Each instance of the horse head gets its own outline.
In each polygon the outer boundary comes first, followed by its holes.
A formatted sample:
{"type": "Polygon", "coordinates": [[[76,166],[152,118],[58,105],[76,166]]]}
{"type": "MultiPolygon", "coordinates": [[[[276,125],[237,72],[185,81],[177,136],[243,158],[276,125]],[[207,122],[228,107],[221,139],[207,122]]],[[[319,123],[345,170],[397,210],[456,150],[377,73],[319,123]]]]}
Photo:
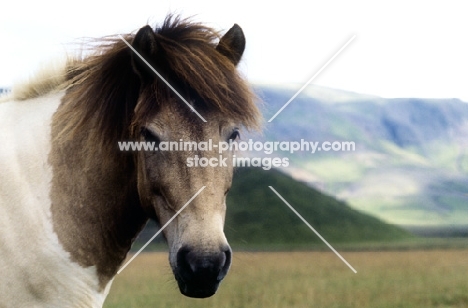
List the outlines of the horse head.
{"type": "Polygon", "coordinates": [[[140,151],[136,154],[137,182],[141,202],[145,212],[162,226],[174,219],[162,230],[169,246],[169,261],[181,292],[186,296],[203,298],[213,295],[230,268],[231,260],[231,249],[223,232],[226,210],[226,197],[231,185],[233,173],[232,150],[221,151],[216,145],[238,139],[239,129],[253,115],[243,116],[243,112],[252,112],[251,95],[238,75],[236,67],[242,56],[245,45],[244,34],[239,26],[234,25],[219,41],[216,46],[201,44],[197,37],[182,33],[188,29],[179,28],[179,43],[170,40],[170,36],[154,30],[148,26],[141,28],[131,42],[135,52],[132,56],[132,65],[140,80],[140,91],[132,126],[134,140],[150,143],[159,150],[140,151]],[[199,193],[188,205],[187,203],[198,191],[199,193]],[[161,75],[158,77],[148,64],[161,75]],[[172,91],[165,81],[174,87],[172,91]],[[199,111],[200,119],[193,110],[199,111]],[[145,59],[146,63],[138,55],[145,59]]]}

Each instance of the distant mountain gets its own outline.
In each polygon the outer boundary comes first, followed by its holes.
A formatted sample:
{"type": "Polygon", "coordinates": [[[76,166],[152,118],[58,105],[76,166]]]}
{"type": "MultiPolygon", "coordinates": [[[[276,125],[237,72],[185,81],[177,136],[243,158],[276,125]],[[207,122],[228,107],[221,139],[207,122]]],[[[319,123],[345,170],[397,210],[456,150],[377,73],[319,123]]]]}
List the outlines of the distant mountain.
{"type": "MultiPolygon", "coordinates": [[[[353,152],[318,151],[314,154],[302,152],[292,154],[277,152],[272,156],[288,156],[291,165],[283,170],[296,178],[348,202],[353,207],[378,217],[388,222],[404,225],[468,225],[468,104],[457,99],[389,99],[314,86],[309,86],[270,123],[266,122],[263,136],[255,136],[255,140],[272,141],[293,141],[303,139],[310,141],[354,141],[356,148],[353,152]]],[[[289,100],[299,87],[256,86],[256,91],[264,103],[264,115],[267,120],[289,100]]]]}
{"type": "Polygon", "coordinates": [[[2,96],[11,92],[11,89],[9,88],[4,88],[0,87],[0,96],[2,96]]]}

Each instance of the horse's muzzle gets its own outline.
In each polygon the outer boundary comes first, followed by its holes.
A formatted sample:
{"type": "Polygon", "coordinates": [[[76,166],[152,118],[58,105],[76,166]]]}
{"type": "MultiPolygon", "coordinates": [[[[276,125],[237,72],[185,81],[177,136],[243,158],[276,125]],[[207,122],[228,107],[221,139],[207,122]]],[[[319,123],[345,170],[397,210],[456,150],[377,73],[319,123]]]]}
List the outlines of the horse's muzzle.
{"type": "Polygon", "coordinates": [[[212,252],[200,252],[187,246],[182,246],[177,253],[177,266],[174,270],[175,277],[178,283],[181,293],[189,297],[202,298],[208,297],[215,294],[221,281],[226,275],[229,269],[231,262],[231,250],[229,246],[224,247],[218,251],[212,252]]]}

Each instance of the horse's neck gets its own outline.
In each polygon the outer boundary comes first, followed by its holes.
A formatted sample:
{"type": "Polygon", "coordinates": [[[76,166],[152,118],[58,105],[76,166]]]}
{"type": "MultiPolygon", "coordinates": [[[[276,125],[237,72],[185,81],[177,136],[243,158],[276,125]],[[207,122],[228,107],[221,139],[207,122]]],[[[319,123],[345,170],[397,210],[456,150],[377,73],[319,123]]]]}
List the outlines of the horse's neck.
{"type": "MultiPolygon", "coordinates": [[[[112,278],[125,258],[132,242],[144,225],[147,219],[140,206],[137,192],[135,172],[131,160],[127,157],[120,160],[115,157],[111,159],[104,159],[99,152],[93,153],[99,147],[90,143],[86,139],[86,133],[77,133],[72,140],[65,143],[53,142],[50,158],[53,168],[53,174],[51,194],[52,203],[51,208],[54,227],[60,241],[76,262],[83,266],[96,266],[99,276],[100,286],[104,287],[112,278]]],[[[52,136],[57,133],[53,127],[52,136]]],[[[55,129],[59,129],[61,125],[57,125],[55,129]]],[[[83,132],[87,132],[86,126],[83,132]]]]}

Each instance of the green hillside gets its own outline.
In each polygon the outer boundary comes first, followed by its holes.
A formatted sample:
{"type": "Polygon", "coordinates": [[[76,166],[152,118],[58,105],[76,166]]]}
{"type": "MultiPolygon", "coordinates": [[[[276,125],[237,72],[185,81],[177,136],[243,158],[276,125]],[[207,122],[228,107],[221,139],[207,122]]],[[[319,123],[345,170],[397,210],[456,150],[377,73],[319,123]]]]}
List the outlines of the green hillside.
{"type": "Polygon", "coordinates": [[[319,243],[320,239],[267,187],[271,186],[287,200],[324,238],[333,243],[388,241],[409,237],[408,233],[397,227],[386,224],[375,218],[352,209],[347,205],[304,184],[296,181],[284,174],[276,170],[265,171],[261,168],[240,168],[236,172],[231,190],[228,196],[225,232],[228,239],[232,244],[252,245],[259,244],[292,244],[319,243]]]}

